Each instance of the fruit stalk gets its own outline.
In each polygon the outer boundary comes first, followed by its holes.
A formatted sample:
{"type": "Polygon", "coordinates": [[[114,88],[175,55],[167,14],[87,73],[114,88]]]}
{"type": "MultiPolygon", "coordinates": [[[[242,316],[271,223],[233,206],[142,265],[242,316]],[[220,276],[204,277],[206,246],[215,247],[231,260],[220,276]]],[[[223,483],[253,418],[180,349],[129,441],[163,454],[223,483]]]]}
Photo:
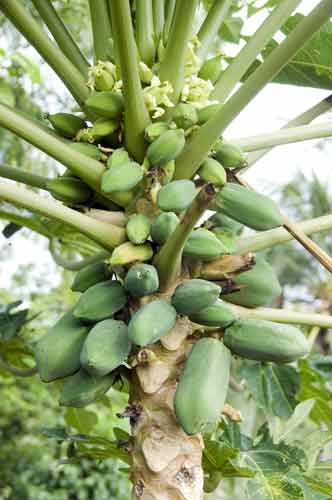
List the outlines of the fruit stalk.
{"type": "Polygon", "coordinates": [[[107,3],[107,0],[98,0],[97,2],[93,0],[89,0],[89,4],[92,30],[93,36],[93,41],[95,57],[95,62],[109,60],[111,51],[110,39],[112,34],[107,3]]]}

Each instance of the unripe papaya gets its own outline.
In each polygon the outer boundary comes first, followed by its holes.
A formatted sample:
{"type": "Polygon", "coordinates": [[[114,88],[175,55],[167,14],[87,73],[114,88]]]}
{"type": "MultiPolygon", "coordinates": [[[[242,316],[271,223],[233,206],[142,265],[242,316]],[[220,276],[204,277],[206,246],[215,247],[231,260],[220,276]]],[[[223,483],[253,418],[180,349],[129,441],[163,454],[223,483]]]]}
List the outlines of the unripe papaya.
{"type": "Polygon", "coordinates": [[[143,214],[135,214],[130,217],[126,226],[126,231],[128,238],[132,243],[137,244],[141,244],[145,242],[148,238],[150,234],[151,223],[148,217],[143,214]]]}
{"type": "Polygon", "coordinates": [[[194,346],[186,362],[178,384],[176,390],[174,400],[174,408],[177,419],[183,429],[188,435],[192,435],[201,432],[206,424],[211,424],[216,422],[220,418],[224,405],[228,389],[231,358],[229,350],[219,340],[207,338],[202,338],[194,346]]]}
{"type": "Polygon", "coordinates": [[[92,376],[104,376],[112,371],[125,361],[131,349],[131,343],[128,337],[128,330],[127,326],[124,322],[111,319],[107,319],[96,324],[89,333],[85,341],[82,349],[80,358],[82,367],[92,376]]]}
{"type": "Polygon", "coordinates": [[[242,149],[235,145],[229,142],[224,141],[220,141],[217,145],[214,153],[214,157],[226,168],[240,168],[246,165],[246,156],[242,149]]]}
{"type": "Polygon", "coordinates": [[[110,261],[111,266],[122,266],[130,264],[136,262],[141,262],[146,261],[151,259],[153,255],[153,250],[149,242],[141,245],[135,245],[131,242],[125,242],[114,249],[110,261]]]}
{"type": "Polygon", "coordinates": [[[154,241],[161,245],[165,243],[169,237],[173,232],[177,226],[179,222],[179,220],[175,213],[171,212],[166,212],[159,215],[152,224],[151,229],[151,236],[154,241]]]}
{"type": "Polygon", "coordinates": [[[71,287],[72,290],[76,292],[84,292],[90,287],[95,285],[100,282],[106,281],[111,276],[111,272],[109,271],[105,262],[102,261],[90,264],[79,270],[75,277],[71,287]]]}
{"type": "Polygon", "coordinates": [[[196,186],[192,181],[188,180],[176,180],[178,181],[173,181],[162,187],[158,193],[157,201],[158,205],[161,210],[169,212],[169,211],[180,212],[188,207],[196,196],[196,186]]]}
{"type": "Polygon", "coordinates": [[[257,307],[266,305],[272,301],[272,300],[281,295],[282,291],[277,277],[272,267],[261,257],[256,257],[256,263],[253,268],[234,277],[233,280],[235,287],[241,287],[240,290],[223,296],[224,300],[236,304],[248,307],[257,307]]]}
{"type": "Polygon", "coordinates": [[[225,170],[221,164],[217,161],[212,158],[207,158],[201,165],[198,174],[205,182],[214,184],[215,186],[220,187],[224,186],[227,181],[227,175],[225,170]]]}
{"type": "Polygon", "coordinates": [[[94,123],[90,130],[91,135],[97,140],[103,137],[109,136],[110,135],[117,130],[119,126],[117,121],[109,119],[103,118],[98,118],[94,123]]]}
{"type": "Polygon", "coordinates": [[[291,362],[303,357],[309,353],[309,345],[301,330],[292,326],[268,321],[249,318],[242,318],[234,323],[226,329],[224,337],[224,343],[233,353],[245,358],[260,361],[267,361],[281,363],[286,363],[291,362]]]}
{"type": "Polygon", "coordinates": [[[243,225],[240,223],[224,214],[218,212],[208,219],[208,227],[216,227],[229,230],[231,233],[236,234],[240,234],[243,230],[243,225]]]}
{"type": "Polygon", "coordinates": [[[192,104],[188,103],[179,103],[175,108],[172,115],[172,119],[175,123],[179,129],[182,129],[186,130],[194,126],[198,121],[198,117],[196,108],[192,104]]]}
{"type": "Polygon", "coordinates": [[[48,119],[56,131],[57,132],[64,137],[72,139],[71,138],[75,137],[79,130],[85,127],[85,121],[79,117],[68,113],[57,113],[55,114],[51,114],[47,116],[48,119]]]}
{"type": "Polygon", "coordinates": [[[81,296],[73,311],[74,316],[83,320],[90,321],[98,321],[112,317],[117,312],[125,306],[127,299],[124,289],[119,282],[107,280],[109,281],[101,282],[87,289],[81,296]]]}
{"type": "Polygon", "coordinates": [[[107,163],[107,167],[110,168],[120,165],[125,164],[130,162],[130,158],[128,152],[123,148],[118,148],[120,149],[116,149],[108,159],[107,163]]]}
{"type": "Polygon", "coordinates": [[[242,186],[232,183],[225,185],[215,197],[215,201],[219,211],[247,226],[258,231],[271,229],[283,225],[283,219],[278,207],[274,201],[267,197],[250,190],[242,186]]]}
{"type": "Polygon", "coordinates": [[[222,244],[224,248],[224,253],[227,254],[235,253],[237,248],[237,239],[233,233],[227,229],[224,229],[220,227],[216,227],[212,229],[213,234],[215,235],[222,244]]]}
{"type": "Polygon", "coordinates": [[[100,399],[112,386],[115,380],[115,375],[111,373],[101,377],[92,376],[82,369],[76,373],[65,381],[62,390],[59,401],[60,406],[74,407],[79,408],[84,407],[100,399]]]}
{"type": "Polygon", "coordinates": [[[150,144],[147,150],[147,157],[151,165],[156,167],[161,166],[166,163],[172,160],[175,160],[182,150],[185,144],[185,140],[184,131],[181,129],[174,130],[169,130],[160,135],[155,141],[150,144]]]}
{"type": "Polygon", "coordinates": [[[198,74],[199,77],[205,80],[209,80],[214,84],[218,79],[221,73],[222,69],[221,67],[222,55],[218,55],[216,56],[206,60],[203,64],[198,74]]]}
{"type": "Polygon", "coordinates": [[[187,257],[198,259],[204,261],[209,261],[214,259],[227,252],[227,250],[218,238],[212,232],[204,228],[200,228],[193,231],[192,232],[186,242],[183,251],[183,255],[187,257]]]}
{"type": "Polygon", "coordinates": [[[53,179],[47,182],[46,189],[51,193],[53,197],[65,203],[72,204],[80,204],[84,203],[90,199],[92,195],[91,189],[79,179],[75,177],[58,177],[60,178],[53,179]]]}
{"type": "Polygon", "coordinates": [[[142,297],[154,293],[158,290],[159,286],[159,280],[158,273],[155,267],[151,265],[147,264],[143,264],[139,263],[132,266],[128,272],[126,276],[124,281],[124,285],[127,291],[134,297],[142,297]]]}
{"type": "Polygon", "coordinates": [[[124,102],[122,94],[116,92],[106,91],[93,93],[86,101],[85,104],[88,110],[95,113],[99,116],[104,118],[115,119],[119,118],[123,111],[124,106],[124,102]]]}
{"type": "Polygon", "coordinates": [[[205,124],[208,121],[221,109],[223,105],[221,104],[211,104],[203,108],[199,109],[198,110],[198,124],[201,125],[205,124]]]}
{"type": "Polygon", "coordinates": [[[80,353],[86,337],[89,331],[89,327],[83,324],[73,316],[71,311],[60,318],[56,324],[51,328],[47,332],[36,344],[34,350],[37,366],[40,377],[43,382],[48,382],[65,377],[74,373],[80,368],[80,353]]]}
{"type": "Polygon", "coordinates": [[[98,161],[101,161],[104,157],[104,156],[100,149],[96,146],[92,144],[83,143],[77,142],[70,142],[69,145],[71,148],[94,159],[98,161]]]}
{"type": "Polygon", "coordinates": [[[174,306],[178,313],[188,315],[196,313],[203,309],[212,305],[219,297],[221,290],[220,286],[210,281],[199,279],[192,279],[182,283],[176,287],[171,300],[173,306],[174,306]]]}
{"type": "Polygon", "coordinates": [[[189,316],[190,320],[198,324],[206,326],[214,327],[218,327],[222,328],[230,325],[237,319],[236,315],[222,300],[218,299],[215,303],[189,316]]]}
{"type": "Polygon", "coordinates": [[[167,122],[156,122],[149,125],[148,126],[145,130],[145,138],[147,142],[152,143],[159,137],[164,133],[168,131],[169,130],[169,126],[167,122]]]}
{"type": "Polygon", "coordinates": [[[111,193],[116,191],[121,192],[129,191],[134,187],[142,180],[144,173],[143,168],[138,164],[130,160],[129,162],[112,166],[103,174],[101,184],[102,191],[106,193],[111,193]]]}
{"type": "Polygon", "coordinates": [[[164,300],[155,300],[151,302],[140,307],[140,308],[132,317],[128,326],[129,338],[135,344],[143,347],[157,341],[167,333],[170,329],[174,327],[176,320],[176,310],[164,300]]]}

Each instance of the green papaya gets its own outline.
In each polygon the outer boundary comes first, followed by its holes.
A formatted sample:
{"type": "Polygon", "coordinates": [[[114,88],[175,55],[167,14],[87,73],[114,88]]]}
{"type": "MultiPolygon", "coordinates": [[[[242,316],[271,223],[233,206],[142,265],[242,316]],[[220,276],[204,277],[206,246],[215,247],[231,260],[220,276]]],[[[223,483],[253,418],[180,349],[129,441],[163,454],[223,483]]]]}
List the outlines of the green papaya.
{"type": "Polygon", "coordinates": [[[203,309],[212,305],[219,297],[221,290],[220,286],[210,281],[199,279],[192,279],[184,282],[177,286],[172,296],[171,301],[178,313],[188,315],[196,313],[203,309]]]}
{"type": "Polygon", "coordinates": [[[233,183],[228,183],[216,195],[215,200],[218,210],[235,220],[251,228],[259,231],[266,230],[281,226],[283,222],[282,216],[276,203],[266,196],[259,194],[244,187],[233,183]]]}
{"type": "Polygon", "coordinates": [[[210,231],[204,228],[200,228],[191,232],[191,233],[185,244],[183,251],[183,255],[187,257],[198,259],[204,261],[209,261],[214,259],[218,257],[227,252],[227,250],[218,238],[210,231]]]}
{"type": "Polygon", "coordinates": [[[261,257],[257,257],[254,267],[248,271],[243,272],[234,277],[232,281],[236,287],[241,287],[239,291],[224,295],[223,299],[232,303],[248,307],[257,307],[269,304],[272,300],[281,295],[282,291],[277,277],[273,269],[267,261],[261,257]]]}
{"type": "Polygon", "coordinates": [[[223,140],[219,141],[215,149],[214,156],[225,168],[240,168],[246,166],[246,156],[242,149],[235,145],[229,142],[223,140]]]}
{"type": "Polygon", "coordinates": [[[69,145],[71,148],[85,155],[98,161],[99,161],[103,160],[104,156],[100,149],[96,146],[92,144],[83,143],[77,142],[70,142],[69,145]]]}
{"type": "Polygon", "coordinates": [[[126,226],[126,231],[128,238],[132,243],[137,244],[141,244],[145,242],[148,238],[150,234],[151,223],[148,217],[143,214],[134,214],[130,216],[128,222],[126,226]]]}
{"type": "Polygon", "coordinates": [[[240,234],[243,230],[243,224],[242,224],[222,213],[217,212],[212,216],[208,219],[208,225],[207,223],[208,228],[215,227],[217,227],[221,229],[226,229],[230,231],[231,233],[236,234],[240,234]]]}
{"type": "Polygon", "coordinates": [[[184,147],[185,143],[185,138],[183,129],[176,129],[174,130],[169,130],[163,133],[154,141],[150,144],[147,150],[147,158],[151,165],[157,167],[176,159],[181,152],[184,147]]]}
{"type": "Polygon", "coordinates": [[[233,353],[245,358],[260,361],[267,361],[281,363],[286,363],[294,361],[308,354],[310,349],[308,342],[301,330],[293,326],[268,321],[249,318],[241,318],[226,329],[224,337],[224,343],[233,353]]]}
{"type": "Polygon", "coordinates": [[[179,129],[183,129],[186,130],[194,126],[198,121],[198,117],[196,108],[192,104],[188,103],[179,103],[175,108],[172,114],[172,119],[175,123],[179,129]]]}
{"type": "Polygon", "coordinates": [[[197,193],[195,184],[189,180],[176,180],[178,181],[173,181],[162,187],[158,193],[157,199],[157,203],[160,209],[167,212],[171,211],[176,212],[180,212],[188,207],[191,203],[195,197],[197,193]]]}
{"type": "Polygon", "coordinates": [[[164,300],[155,300],[140,307],[138,311],[134,313],[129,323],[128,330],[130,340],[135,344],[143,347],[157,341],[167,333],[170,329],[174,327],[176,320],[176,310],[164,300]]]}
{"type": "Polygon", "coordinates": [[[219,340],[208,338],[203,338],[198,341],[192,349],[181,374],[179,382],[177,386],[174,398],[174,407],[176,416],[179,423],[183,429],[188,435],[192,435],[201,432],[207,424],[212,424],[221,418],[222,411],[225,403],[229,382],[231,356],[229,351],[219,340]]]}
{"type": "Polygon", "coordinates": [[[59,402],[61,406],[81,408],[93,403],[101,398],[112,386],[115,380],[115,375],[111,373],[101,377],[92,376],[82,369],[70,377],[64,383],[60,397],[59,402]]]}
{"type": "Polygon", "coordinates": [[[103,192],[107,193],[116,192],[114,191],[121,192],[128,191],[135,187],[143,178],[144,172],[143,168],[135,162],[130,161],[125,163],[111,166],[102,176],[101,187],[103,192]]]}
{"type": "Polygon", "coordinates": [[[221,164],[216,160],[212,158],[207,158],[201,165],[197,173],[204,182],[211,183],[218,187],[221,187],[225,185],[227,181],[227,175],[225,170],[221,164]]]}
{"type": "Polygon", "coordinates": [[[233,233],[227,229],[224,229],[220,227],[216,227],[212,229],[213,234],[216,236],[223,246],[224,248],[224,253],[227,254],[231,254],[236,252],[237,246],[237,239],[233,233]]]}
{"type": "Polygon", "coordinates": [[[110,168],[120,165],[128,163],[130,163],[130,158],[128,152],[123,148],[119,148],[114,151],[108,159],[107,163],[107,167],[110,168]]]}
{"type": "Polygon", "coordinates": [[[37,342],[34,348],[34,352],[38,370],[40,377],[43,382],[48,382],[68,376],[76,372],[80,367],[80,353],[84,342],[89,331],[89,327],[83,324],[73,316],[71,311],[60,318],[54,326],[48,330],[46,334],[37,342]]]}
{"type": "Polygon", "coordinates": [[[236,314],[221,300],[217,299],[218,300],[211,305],[189,316],[190,320],[198,324],[206,326],[214,327],[218,327],[222,328],[228,326],[234,322],[237,318],[236,314]]]}
{"type": "Polygon", "coordinates": [[[210,80],[213,85],[218,79],[221,73],[222,69],[221,67],[222,55],[218,55],[216,56],[206,60],[203,64],[198,74],[199,77],[205,80],[210,80]]]}
{"type": "Polygon", "coordinates": [[[142,297],[154,293],[158,290],[159,286],[159,280],[158,273],[155,267],[148,264],[139,263],[132,266],[129,270],[125,278],[124,283],[125,289],[134,297],[142,297]]]}
{"type": "Polygon", "coordinates": [[[85,105],[88,110],[103,118],[115,119],[119,118],[123,111],[124,106],[124,102],[122,94],[115,92],[107,91],[103,91],[94,93],[86,100],[85,105]]]}
{"type": "Polygon", "coordinates": [[[83,369],[92,376],[102,376],[106,375],[112,371],[125,361],[131,349],[131,343],[128,337],[128,330],[127,326],[124,322],[111,319],[107,319],[96,324],[89,333],[85,341],[82,349],[80,358],[83,369]]]}
{"type": "Polygon", "coordinates": [[[211,104],[207,106],[199,109],[198,110],[198,124],[201,125],[205,124],[208,121],[221,109],[223,105],[221,104],[211,104]]]}
{"type": "Polygon", "coordinates": [[[147,142],[151,143],[153,142],[164,133],[168,131],[169,130],[169,126],[167,122],[157,122],[150,124],[145,130],[145,138],[147,142]]]}
{"type": "Polygon", "coordinates": [[[47,117],[56,132],[57,132],[64,137],[72,139],[71,138],[75,137],[79,130],[85,127],[85,121],[79,117],[68,113],[57,113],[55,114],[49,114],[47,117]]]}
{"type": "Polygon", "coordinates": [[[54,198],[68,204],[81,204],[86,202],[92,197],[92,192],[90,188],[84,183],[79,179],[75,177],[58,177],[47,182],[46,188],[54,198]]]}
{"type": "Polygon", "coordinates": [[[150,243],[140,244],[142,245],[136,245],[131,242],[125,242],[114,249],[110,261],[111,266],[122,266],[130,264],[139,261],[141,262],[149,260],[153,257],[153,250],[150,243]]]}
{"type": "Polygon", "coordinates": [[[161,245],[165,243],[177,226],[179,222],[179,220],[175,213],[171,212],[164,212],[159,215],[152,224],[151,229],[151,236],[154,241],[161,245]]]}
{"type": "Polygon", "coordinates": [[[107,279],[111,277],[111,273],[108,268],[104,261],[93,263],[86,266],[77,272],[77,273],[72,284],[71,289],[76,292],[85,292],[89,288],[97,284],[97,283],[106,281],[107,279]]]}
{"type": "Polygon", "coordinates": [[[98,283],[87,289],[81,296],[73,311],[74,316],[77,318],[88,321],[98,321],[112,317],[117,312],[125,306],[127,299],[124,289],[120,283],[116,281],[108,281],[98,283]]]}
{"type": "Polygon", "coordinates": [[[92,136],[97,140],[103,137],[109,136],[110,135],[118,129],[119,125],[117,121],[105,118],[99,118],[94,122],[93,126],[89,129],[92,136]]]}

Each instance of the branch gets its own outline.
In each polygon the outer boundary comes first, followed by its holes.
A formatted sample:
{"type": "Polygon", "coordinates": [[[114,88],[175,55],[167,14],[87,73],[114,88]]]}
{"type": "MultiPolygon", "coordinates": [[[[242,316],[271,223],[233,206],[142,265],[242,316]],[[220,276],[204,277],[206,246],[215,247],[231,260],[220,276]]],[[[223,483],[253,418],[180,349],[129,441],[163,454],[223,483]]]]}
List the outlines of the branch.
{"type": "Polygon", "coordinates": [[[176,179],[191,178],[197,170],[215,143],[229,125],[269,81],[273,79],[292,58],[296,53],[321,27],[332,16],[332,2],[329,0],[322,0],[316,8],[300,22],[297,25],[283,42],[278,46],[249,78],[245,82],[240,88],[205,125],[200,128],[190,141],[188,141],[184,149],[177,159],[175,177],[176,179]]]}
{"type": "Polygon", "coordinates": [[[197,51],[197,55],[201,60],[203,62],[207,55],[210,47],[212,43],[217,35],[221,25],[227,16],[230,8],[232,4],[232,0],[214,0],[213,4],[209,10],[207,15],[197,35],[200,42],[200,46],[199,46],[197,51]]]}
{"type": "Polygon", "coordinates": [[[26,368],[20,368],[7,363],[0,354],[0,369],[1,369],[19,377],[29,377],[34,375],[38,373],[37,369],[36,367],[26,368]]]}
{"type": "Polygon", "coordinates": [[[20,168],[3,165],[0,164],[0,177],[9,179],[26,184],[27,185],[35,187],[42,189],[47,189],[46,186],[49,179],[45,177],[41,176],[25,171],[20,168]]]}
{"type": "Polygon", "coordinates": [[[237,84],[267,44],[296,8],[300,4],[302,0],[283,0],[273,11],[261,25],[243,48],[237,55],[229,66],[224,71],[216,83],[214,91],[211,98],[224,102],[234,89],[237,84]]]}
{"type": "Polygon", "coordinates": [[[89,93],[85,80],[81,73],[53,42],[47,36],[34,18],[19,0],[0,0],[0,9],[11,22],[15,25],[18,30],[39,53],[55,72],[63,82],[81,107],[88,97],[89,93]]]}
{"type": "Polygon", "coordinates": [[[88,265],[98,262],[107,258],[110,256],[110,252],[105,251],[101,251],[94,255],[89,257],[84,258],[78,261],[70,261],[62,256],[61,254],[57,252],[56,245],[55,247],[56,238],[50,238],[49,245],[49,249],[53,259],[57,265],[67,270],[74,271],[78,271],[88,265]]]}
{"type": "Polygon", "coordinates": [[[110,40],[112,35],[110,18],[107,4],[107,0],[89,0],[90,15],[93,38],[94,52],[96,61],[105,61],[109,60],[111,51],[110,40]]]}
{"type": "Polygon", "coordinates": [[[53,6],[51,0],[33,0],[34,5],[40,16],[47,26],[57,44],[67,58],[81,73],[87,80],[89,65],[78,46],[75,42],[53,6]]]}
{"type": "Polygon", "coordinates": [[[0,218],[16,224],[22,227],[27,228],[49,239],[53,235],[47,229],[47,227],[45,227],[32,217],[24,216],[4,210],[0,209],[0,218]]]}
{"type": "Polygon", "coordinates": [[[94,220],[89,217],[52,200],[47,199],[33,193],[24,187],[19,187],[10,183],[0,182],[0,200],[6,201],[15,205],[20,206],[32,211],[59,221],[72,227],[84,234],[108,250],[112,250],[116,246],[125,241],[125,233],[124,229],[113,225],[94,220]]]}

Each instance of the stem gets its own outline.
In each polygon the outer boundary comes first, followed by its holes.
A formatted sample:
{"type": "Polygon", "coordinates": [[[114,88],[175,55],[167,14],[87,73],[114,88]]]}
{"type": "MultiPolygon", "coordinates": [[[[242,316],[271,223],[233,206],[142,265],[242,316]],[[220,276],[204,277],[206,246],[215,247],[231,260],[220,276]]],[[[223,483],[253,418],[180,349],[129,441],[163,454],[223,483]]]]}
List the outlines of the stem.
{"type": "Polygon", "coordinates": [[[160,281],[160,286],[162,290],[167,290],[177,278],[180,273],[183,248],[189,235],[213,198],[215,191],[211,184],[206,184],[199,192],[189,207],[184,214],[182,220],[164,245],[161,249],[155,260],[155,265],[158,270],[160,281]]]}
{"type": "Polygon", "coordinates": [[[202,126],[194,136],[192,140],[188,142],[183,151],[176,160],[176,168],[175,179],[187,178],[191,178],[197,170],[204,159],[220,136],[228,126],[269,81],[273,79],[292,58],[296,53],[321,27],[328,20],[332,14],[332,2],[329,0],[322,0],[317,7],[298,24],[288,36],[268,57],[261,65],[245,82],[242,86],[206,124],[202,126]]]}
{"type": "Polygon", "coordinates": [[[60,78],[71,93],[79,105],[82,106],[87,98],[89,93],[85,80],[81,73],[53,42],[51,41],[41,28],[38,23],[19,0],[0,0],[0,9],[5,15],[16,27],[32,46],[34,47],[60,78]]]}
{"type": "Polygon", "coordinates": [[[30,173],[19,168],[9,166],[0,164],[0,177],[1,177],[24,183],[24,184],[42,189],[46,189],[46,184],[49,179],[45,177],[30,173]]]}
{"type": "Polygon", "coordinates": [[[262,24],[235,58],[222,74],[216,83],[212,98],[224,102],[251,65],[273,36],[284,23],[295,9],[300,4],[302,0],[283,0],[273,11],[262,24]]]}
{"type": "Polygon", "coordinates": [[[0,369],[4,370],[12,374],[13,375],[20,377],[29,377],[34,375],[38,372],[36,367],[27,368],[23,368],[17,367],[7,363],[0,354],[0,369]]]}
{"type": "Polygon", "coordinates": [[[67,270],[74,271],[78,271],[88,265],[98,262],[107,258],[110,256],[110,252],[104,251],[99,252],[93,256],[87,257],[78,261],[70,261],[62,256],[59,252],[58,254],[55,244],[55,238],[51,238],[49,244],[49,249],[53,259],[57,265],[67,270]]]}
{"type": "Polygon", "coordinates": [[[142,162],[145,155],[145,148],[144,131],[151,121],[148,111],[145,104],[139,72],[137,46],[136,46],[132,22],[129,0],[112,0],[110,3],[112,21],[116,27],[114,30],[114,39],[121,73],[123,82],[125,103],[125,131],[126,143],[128,151],[137,161],[142,162]]]}
{"type": "Polygon", "coordinates": [[[153,15],[154,27],[155,39],[157,43],[158,44],[161,38],[163,32],[163,28],[165,24],[165,0],[152,0],[153,8],[153,15]]]}
{"type": "Polygon", "coordinates": [[[230,141],[247,152],[259,150],[263,148],[267,148],[285,144],[332,136],[332,122],[325,122],[312,125],[305,125],[282,129],[275,132],[231,140],[230,141]]]}
{"type": "Polygon", "coordinates": [[[42,224],[32,216],[27,217],[27,216],[18,215],[18,214],[10,212],[6,210],[0,209],[0,218],[16,224],[22,227],[27,228],[49,239],[52,235],[43,224],[42,224]]]}
{"type": "Polygon", "coordinates": [[[57,44],[68,59],[82,74],[86,79],[88,76],[89,65],[79,48],[54,8],[50,0],[33,0],[34,6],[52,34],[57,44]]]}
{"type": "Polygon", "coordinates": [[[176,5],[176,0],[166,0],[165,13],[165,23],[163,33],[163,40],[164,44],[167,44],[174,16],[175,9],[176,5]]]}
{"type": "Polygon", "coordinates": [[[90,15],[93,38],[94,52],[96,61],[107,61],[110,57],[110,39],[112,35],[107,0],[89,0],[90,15]]]}
{"type": "MultiPolygon", "coordinates": [[[[292,240],[294,237],[283,228],[278,228],[259,233],[249,237],[237,239],[237,254],[244,255],[250,252],[254,252],[268,248],[270,248],[277,244],[286,243],[292,240]]],[[[298,223],[297,227],[303,231],[306,235],[327,231],[332,229],[332,215],[326,215],[298,223]]]]}
{"type": "Polygon", "coordinates": [[[217,35],[221,25],[227,16],[230,8],[232,4],[232,0],[215,0],[208,13],[197,35],[200,42],[200,46],[198,47],[197,54],[203,63],[209,51],[211,45],[217,35]]]}
{"type": "Polygon", "coordinates": [[[0,182],[0,199],[40,214],[54,219],[70,226],[89,237],[106,249],[110,250],[125,241],[125,232],[122,228],[94,220],[89,217],[52,200],[47,199],[33,193],[24,187],[19,187],[10,183],[0,182]]]}
{"type": "Polygon", "coordinates": [[[328,328],[332,328],[332,316],[312,313],[305,313],[285,310],[281,309],[265,308],[248,309],[244,307],[227,303],[227,305],[242,317],[266,320],[284,323],[302,325],[310,325],[328,328]]]}
{"type": "Polygon", "coordinates": [[[198,4],[198,0],[182,0],[177,2],[174,17],[165,51],[165,54],[160,66],[159,74],[161,81],[169,81],[173,88],[172,101],[176,103],[180,95],[183,85],[185,74],[185,60],[188,43],[192,35],[195,15],[198,4]]]}
{"type": "MultiPolygon", "coordinates": [[[[282,129],[293,127],[295,127],[308,124],[316,118],[330,110],[332,106],[332,94],[296,117],[288,122],[282,129]]],[[[241,171],[244,172],[253,165],[260,159],[268,153],[274,147],[253,152],[248,155],[247,162],[248,166],[241,171]]]]}
{"type": "Polygon", "coordinates": [[[141,60],[150,67],[153,65],[156,50],[154,38],[153,9],[152,11],[152,0],[136,0],[136,41],[141,60]]]}

